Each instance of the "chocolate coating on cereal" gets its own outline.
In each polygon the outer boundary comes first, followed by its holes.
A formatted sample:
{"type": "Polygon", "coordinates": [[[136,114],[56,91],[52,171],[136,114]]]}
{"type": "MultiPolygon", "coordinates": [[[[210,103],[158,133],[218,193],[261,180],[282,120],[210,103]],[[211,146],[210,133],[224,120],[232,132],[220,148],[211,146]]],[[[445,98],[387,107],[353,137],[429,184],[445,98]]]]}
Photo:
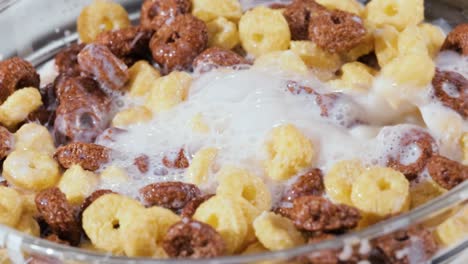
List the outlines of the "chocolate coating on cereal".
{"type": "Polygon", "coordinates": [[[80,70],[78,62],[78,55],[81,51],[86,45],[82,44],[75,43],[61,50],[55,57],[55,64],[57,69],[60,74],[65,74],[71,76],[77,76],[80,74],[80,70]]]}
{"type": "Polygon", "coordinates": [[[177,155],[174,159],[170,159],[168,156],[164,156],[162,160],[163,165],[168,168],[183,169],[188,168],[189,166],[189,162],[186,156],[185,157],[185,153],[184,149],[180,149],[177,155]]]}
{"type": "Polygon", "coordinates": [[[456,27],[450,32],[446,38],[446,39],[441,48],[441,50],[452,50],[459,53],[464,56],[468,56],[468,23],[464,23],[466,24],[461,24],[456,27]]]}
{"type": "Polygon", "coordinates": [[[468,167],[462,164],[439,155],[433,155],[429,160],[427,164],[428,171],[433,180],[437,183],[444,188],[449,190],[455,187],[459,184],[468,179],[468,167]]]}
{"type": "Polygon", "coordinates": [[[323,11],[327,11],[324,7],[320,5],[313,0],[295,0],[285,8],[283,14],[288,23],[291,33],[292,40],[307,40],[309,36],[309,23],[312,17],[314,17],[317,13],[323,11]]]}
{"type": "Polygon", "coordinates": [[[206,48],[208,41],[208,32],[205,23],[197,18],[189,14],[185,15],[181,15],[175,18],[173,23],[169,25],[163,25],[153,36],[150,42],[150,48],[152,52],[153,59],[161,66],[163,72],[167,73],[174,70],[182,70],[190,68],[195,57],[199,54],[206,48]]]}
{"type": "Polygon", "coordinates": [[[107,46],[95,44],[89,44],[78,54],[78,60],[81,71],[91,76],[106,90],[111,90],[118,91],[122,90],[129,78],[128,72],[128,68],[125,63],[115,56],[107,46]]]}
{"type": "Polygon", "coordinates": [[[80,227],[75,217],[75,210],[68,202],[64,193],[63,193],[57,188],[56,187],[48,189],[42,191],[37,194],[35,200],[36,206],[40,215],[49,226],[53,232],[62,240],[68,241],[72,245],[76,245],[80,243],[81,235],[80,227]]]}
{"type": "Polygon", "coordinates": [[[11,151],[13,147],[14,140],[14,136],[6,128],[2,126],[0,126],[0,160],[3,160],[11,151]]]}
{"type": "Polygon", "coordinates": [[[197,197],[189,201],[183,208],[180,213],[181,217],[185,217],[190,218],[194,215],[197,208],[203,203],[214,196],[213,194],[209,194],[199,197],[197,197]]]}
{"type": "Polygon", "coordinates": [[[198,221],[185,219],[170,227],[165,236],[162,243],[162,246],[165,251],[170,257],[181,258],[193,258],[197,259],[214,257],[223,255],[225,253],[226,247],[225,243],[220,234],[209,225],[198,221]]]}
{"type": "Polygon", "coordinates": [[[190,0],[145,0],[141,8],[141,16],[140,20],[141,24],[144,28],[149,29],[156,31],[160,29],[163,25],[172,23],[174,18],[179,15],[185,14],[189,13],[191,8],[192,4],[190,0]]]}
{"type": "Polygon", "coordinates": [[[323,194],[324,190],[323,175],[321,170],[316,168],[309,171],[299,177],[295,183],[291,185],[291,186],[286,192],[283,197],[286,201],[292,201],[298,197],[303,196],[310,195],[314,195],[319,196],[323,194]]]}
{"type": "Polygon", "coordinates": [[[189,202],[193,199],[201,196],[201,192],[196,185],[186,183],[178,182],[161,182],[159,183],[150,184],[140,189],[140,193],[143,199],[147,205],[152,206],[159,206],[167,208],[173,210],[178,210],[183,208],[189,202]]]}
{"type": "Polygon", "coordinates": [[[66,168],[70,168],[71,166],[76,164],[81,166],[83,169],[93,171],[97,170],[104,163],[108,162],[110,153],[109,149],[105,147],[96,144],[90,143],[75,142],[58,148],[55,153],[54,157],[62,167],[66,168]]]}
{"type": "Polygon", "coordinates": [[[296,198],[293,202],[293,206],[289,213],[288,217],[292,219],[296,227],[303,230],[315,232],[320,231],[335,232],[339,232],[356,227],[361,217],[361,215],[358,209],[345,205],[336,205],[324,198],[311,195],[303,196],[296,198]]]}
{"type": "Polygon", "coordinates": [[[401,148],[406,149],[407,152],[412,151],[413,148],[416,147],[420,150],[420,155],[416,161],[412,163],[408,164],[403,164],[401,161],[401,156],[400,152],[396,157],[389,157],[387,164],[388,166],[397,170],[404,174],[408,180],[412,180],[416,178],[419,173],[424,169],[428,160],[432,155],[435,150],[433,146],[435,142],[431,135],[424,131],[415,129],[412,129],[403,134],[403,135],[399,145],[401,148]]]}
{"type": "Polygon", "coordinates": [[[437,70],[432,82],[434,93],[437,99],[441,101],[443,105],[449,107],[457,112],[464,118],[468,118],[468,80],[462,75],[458,73],[450,71],[443,71],[437,70]],[[448,88],[452,93],[450,94],[446,93],[448,88]]]}
{"type": "Polygon", "coordinates": [[[206,72],[210,70],[215,67],[227,67],[237,65],[245,64],[249,64],[249,61],[235,52],[218,47],[212,47],[207,49],[200,54],[194,59],[193,64],[193,68],[199,68],[201,72],[206,72]]]}
{"type": "Polygon", "coordinates": [[[14,57],[0,62],[0,103],[3,103],[15,90],[27,87],[34,87],[38,88],[40,84],[40,78],[38,74],[32,64],[18,57],[14,57]]]}
{"type": "Polygon", "coordinates": [[[313,41],[321,48],[331,53],[346,52],[360,44],[365,38],[367,31],[363,24],[362,20],[359,16],[340,10],[331,10],[333,11],[320,12],[310,20],[308,33],[309,39],[313,41]]]}
{"type": "Polygon", "coordinates": [[[63,144],[76,141],[87,142],[92,142],[107,128],[109,121],[110,100],[100,89],[98,83],[91,79],[86,77],[64,77],[55,88],[59,104],[56,111],[56,116],[54,124],[54,134],[58,144],[63,144]]]}
{"type": "Polygon", "coordinates": [[[371,253],[370,260],[374,263],[391,263],[406,264],[410,263],[409,257],[405,255],[401,257],[398,253],[406,248],[418,248],[417,252],[420,252],[414,262],[419,263],[423,263],[432,257],[438,249],[437,243],[430,231],[422,227],[417,226],[409,228],[408,230],[401,230],[377,238],[371,242],[375,248],[371,253]]]}
{"type": "Polygon", "coordinates": [[[150,161],[148,156],[144,154],[139,156],[134,160],[134,164],[141,173],[146,173],[149,171],[150,161]]]}
{"type": "Polygon", "coordinates": [[[132,61],[136,60],[140,58],[146,58],[150,56],[149,44],[153,31],[145,29],[141,27],[130,27],[128,28],[121,29],[110,31],[106,31],[102,33],[96,38],[95,43],[107,46],[113,54],[125,62],[132,61]]]}

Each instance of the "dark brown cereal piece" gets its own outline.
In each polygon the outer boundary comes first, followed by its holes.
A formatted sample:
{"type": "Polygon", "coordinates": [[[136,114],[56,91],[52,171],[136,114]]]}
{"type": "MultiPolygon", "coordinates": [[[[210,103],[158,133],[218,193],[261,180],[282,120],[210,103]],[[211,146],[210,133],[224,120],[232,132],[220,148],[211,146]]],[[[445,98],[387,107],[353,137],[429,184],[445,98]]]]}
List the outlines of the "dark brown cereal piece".
{"type": "Polygon", "coordinates": [[[7,181],[6,180],[2,180],[1,182],[0,180],[0,186],[7,187],[9,186],[7,181]]]}
{"type": "Polygon", "coordinates": [[[135,157],[134,164],[141,173],[146,173],[149,171],[149,167],[150,163],[149,158],[148,156],[143,154],[143,155],[140,156],[136,158],[135,157]]]}
{"type": "Polygon", "coordinates": [[[308,195],[313,195],[318,196],[322,195],[324,191],[323,176],[322,171],[316,168],[312,169],[299,177],[295,183],[290,186],[283,196],[283,200],[292,201],[298,197],[308,195]]]}
{"type": "Polygon", "coordinates": [[[428,161],[427,165],[428,171],[430,175],[434,181],[444,188],[449,190],[455,187],[459,184],[468,179],[468,167],[460,163],[439,155],[433,155],[428,161]]]}
{"type": "Polygon", "coordinates": [[[97,190],[95,191],[84,200],[80,206],[80,215],[96,200],[100,197],[106,194],[115,193],[111,190],[105,189],[100,189],[102,190],[97,190]]]}
{"type": "Polygon", "coordinates": [[[207,49],[200,54],[194,59],[193,63],[193,67],[196,68],[200,67],[200,72],[206,72],[210,70],[214,67],[220,66],[221,67],[227,67],[237,65],[249,64],[248,60],[234,52],[230,50],[228,50],[218,47],[212,47],[207,49]]]}
{"type": "Polygon", "coordinates": [[[142,27],[156,31],[160,29],[164,24],[170,24],[176,16],[189,13],[191,8],[192,4],[190,0],[145,0],[141,8],[141,15],[140,20],[142,27]]]}
{"type": "Polygon", "coordinates": [[[336,205],[324,198],[311,195],[303,196],[296,198],[293,202],[293,206],[289,213],[288,217],[292,219],[296,227],[303,230],[315,232],[319,231],[336,232],[342,231],[356,227],[361,217],[361,215],[358,209],[345,205],[336,205]]]}
{"type": "Polygon", "coordinates": [[[125,62],[129,59],[134,58],[146,58],[150,53],[149,46],[149,42],[154,31],[145,29],[141,27],[130,27],[128,28],[121,29],[110,31],[106,31],[99,34],[95,41],[95,43],[106,46],[110,49],[112,53],[125,62]]]}
{"type": "Polygon", "coordinates": [[[292,40],[307,40],[309,36],[309,23],[312,18],[318,13],[326,10],[325,8],[317,3],[313,0],[295,0],[287,6],[283,13],[283,14],[289,25],[291,33],[292,40]]]}
{"type": "MultiPolygon", "coordinates": [[[[298,257],[299,262],[305,264],[325,263],[328,264],[336,264],[340,263],[339,257],[340,251],[339,249],[322,250],[298,257]]],[[[308,238],[308,244],[313,244],[321,242],[326,240],[333,239],[335,236],[331,234],[323,233],[315,233],[308,238]]]]}
{"type": "Polygon", "coordinates": [[[58,148],[54,155],[55,158],[61,166],[65,168],[69,168],[75,164],[80,165],[83,169],[93,171],[97,170],[102,164],[107,162],[109,158],[110,152],[107,148],[96,144],[90,143],[75,142],[58,148]]]}
{"type": "Polygon", "coordinates": [[[197,197],[189,201],[182,209],[180,213],[181,217],[184,217],[191,218],[194,214],[197,209],[200,205],[214,196],[214,194],[209,194],[199,197],[197,197]]]}
{"type": "Polygon", "coordinates": [[[57,235],[55,234],[51,234],[47,236],[46,235],[45,239],[52,242],[59,244],[65,245],[69,245],[71,244],[67,241],[60,239],[61,238],[57,235]]]}
{"type": "Polygon", "coordinates": [[[178,210],[184,208],[188,202],[197,197],[201,196],[201,192],[196,185],[186,183],[178,182],[160,182],[156,183],[150,184],[140,189],[140,193],[143,199],[148,206],[161,206],[173,210],[178,210]]]}
{"type": "Polygon", "coordinates": [[[61,80],[56,89],[59,104],[56,110],[56,117],[54,123],[54,135],[58,144],[64,144],[77,141],[84,142],[92,142],[107,128],[110,119],[109,114],[111,100],[101,91],[97,82],[87,77],[72,77],[61,80]]]}
{"type": "Polygon", "coordinates": [[[42,191],[37,194],[35,200],[36,206],[40,215],[56,235],[62,240],[68,241],[71,245],[75,245],[79,244],[81,236],[80,227],[75,217],[75,210],[68,202],[64,193],[63,193],[57,188],[56,187],[48,189],[42,191]]]}
{"type": "Polygon", "coordinates": [[[125,63],[115,56],[107,46],[95,44],[88,44],[78,55],[78,60],[81,71],[95,78],[104,89],[118,91],[122,90],[129,78],[128,72],[128,68],[125,63]]]}
{"type": "Polygon", "coordinates": [[[442,103],[444,105],[451,108],[460,114],[464,118],[468,118],[468,80],[462,75],[458,73],[450,71],[443,71],[437,70],[432,82],[434,94],[442,103]]]}
{"type": "Polygon", "coordinates": [[[0,160],[4,159],[11,151],[13,147],[14,139],[13,134],[10,133],[5,127],[1,126],[0,127],[0,160]]]}
{"type": "Polygon", "coordinates": [[[154,59],[161,67],[163,72],[167,73],[174,70],[182,70],[190,68],[195,57],[199,54],[206,48],[208,41],[208,35],[207,28],[204,22],[189,14],[181,15],[175,18],[173,23],[169,25],[163,25],[153,36],[150,42],[150,48],[154,59]]]}
{"type": "Polygon", "coordinates": [[[196,259],[205,258],[209,258],[223,255],[225,253],[226,247],[224,240],[218,232],[209,225],[195,220],[190,220],[186,218],[170,227],[165,236],[162,243],[162,246],[165,251],[170,257],[179,258],[192,258],[196,259]]]}
{"type": "Polygon", "coordinates": [[[55,57],[55,64],[57,69],[60,74],[65,74],[71,76],[77,76],[80,74],[80,70],[77,58],[78,55],[81,51],[86,45],[82,44],[75,43],[59,51],[55,57]]]}
{"type": "Polygon", "coordinates": [[[386,263],[409,264],[410,262],[408,255],[399,253],[405,250],[415,251],[419,252],[415,258],[411,263],[423,263],[432,257],[438,249],[438,246],[431,232],[422,227],[416,226],[411,228],[408,230],[400,230],[387,235],[382,236],[375,239],[370,243],[374,245],[374,248],[371,252],[370,257],[371,263],[386,263]]]}
{"type": "Polygon", "coordinates": [[[38,88],[40,84],[40,77],[36,71],[32,64],[18,57],[14,57],[0,62],[0,104],[4,102],[15,90],[27,87],[34,87],[38,88]]]}
{"type": "Polygon", "coordinates": [[[441,50],[452,50],[457,52],[464,56],[468,56],[468,25],[466,22],[465,24],[461,24],[456,27],[450,32],[446,38],[446,39],[442,46],[441,50]]]}
{"type": "Polygon", "coordinates": [[[269,4],[268,7],[272,9],[284,9],[288,6],[287,4],[279,3],[271,3],[273,4],[269,4]]]}
{"type": "Polygon", "coordinates": [[[180,149],[175,159],[171,160],[169,157],[165,156],[163,157],[162,162],[165,167],[170,168],[184,169],[189,167],[189,162],[186,156],[185,157],[185,153],[184,149],[180,149]]]}
{"type": "Polygon", "coordinates": [[[301,85],[294,81],[288,81],[286,85],[288,91],[295,95],[302,94],[318,95],[318,93],[313,89],[309,87],[301,85]]]}
{"type": "Polygon", "coordinates": [[[367,31],[363,24],[362,20],[359,16],[340,10],[331,10],[333,11],[320,12],[310,20],[308,33],[309,35],[309,39],[315,42],[321,48],[331,53],[346,52],[353,48],[362,42],[365,38],[367,31]]]}
{"type": "Polygon", "coordinates": [[[396,157],[389,157],[388,159],[387,166],[391,167],[399,171],[405,175],[408,180],[412,180],[416,178],[419,173],[424,169],[428,160],[432,155],[434,151],[433,147],[434,141],[431,135],[424,131],[415,129],[412,129],[404,133],[400,142],[400,147],[405,148],[409,151],[415,147],[417,147],[420,151],[420,155],[418,159],[414,162],[409,164],[403,164],[400,162],[401,156],[399,153],[396,157]]]}

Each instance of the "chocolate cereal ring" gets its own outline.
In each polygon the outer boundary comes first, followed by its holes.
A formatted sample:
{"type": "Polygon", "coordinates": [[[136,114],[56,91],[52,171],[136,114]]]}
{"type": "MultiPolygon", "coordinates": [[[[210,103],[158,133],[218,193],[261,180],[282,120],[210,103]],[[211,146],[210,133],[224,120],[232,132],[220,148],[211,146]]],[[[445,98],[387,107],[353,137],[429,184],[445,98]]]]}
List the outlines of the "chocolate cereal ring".
{"type": "Polygon", "coordinates": [[[459,184],[468,179],[468,167],[462,164],[439,155],[435,155],[430,158],[427,164],[428,171],[433,180],[441,186],[446,189],[451,189],[455,187],[459,184]]]}
{"type": "Polygon", "coordinates": [[[468,80],[462,75],[458,73],[450,71],[440,71],[438,70],[432,81],[433,88],[434,90],[434,94],[445,106],[449,107],[457,112],[465,118],[468,118],[468,80]]]}
{"type": "Polygon", "coordinates": [[[77,58],[78,55],[81,51],[86,45],[84,44],[73,44],[68,47],[60,51],[55,57],[55,64],[57,69],[60,74],[65,74],[71,76],[77,76],[80,74],[80,70],[77,58]]]}
{"type": "Polygon", "coordinates": [[[189,13],[191,8],[191,0],[147,0],[142,4],[141,11],[141,16],[140,21],[142,26],[147,29],[151,29],[156,31],[160,29],[163,25],[170,21],[175,17],[179,15],[189,13]]]}
{"type": "Polygon", "coordinates": [[[14,57],[0,62],[0,103],[3,103],[15,90],[27,87],[34,87],[38,88],[40,84],[40,78],[35,69],[30,63],[18,57],[14,57]]]}
{"type": "Polygon", "coordinates": [[[320,12],[310,20],[308,31],[309,39],[313,41],[321,48],[331,53],[346,52],[360,44],[365,38],[367,31],[363,24],[363,20],[359,16],[340,10],[332,10],[334,11],[320,12]]]}
{"type": "Polygon", "coordinates": [[[189,14],[177,16],[171,25],[164,25],[155,33],[150,42],[150,46],[154,60],[161,66],[163,72],[167,73],[174,70],[181,70],[189,68],[196,56],[206,48],[208,41],[208,35],[207,28],[204,22],[189,14]]]}
{"type": "Polygon", "coordinates": [[[326,11],[325,7],[321,6],[313,0],[295,0],[285,8],[283,14],[288,23],[291,33],[292,40],[307,40],[309,35],[309,24],[311,17],[315,16],[318,12],[322,11],[326,11]]]}
{"type": "Polygon", "coordinates": [[[450,32],[446,38],[446,39],[441,48],[441,50],[452,50],[459,53],[464,56],[468,56],[468,25],[467,23],[456,26],[451,32],[450,32]]]}
{"type": "Polygon", "coordinates": [[[243,57],[232,51],[217,47],[213,47],[207,49],[195,58],[193,62],[193,68],[199,68],[200,72],[206,72],[213,68],[218,66],[221,67],[227,67],[237,65],[245,64],[249,64],[248,60],[243,57]]]}

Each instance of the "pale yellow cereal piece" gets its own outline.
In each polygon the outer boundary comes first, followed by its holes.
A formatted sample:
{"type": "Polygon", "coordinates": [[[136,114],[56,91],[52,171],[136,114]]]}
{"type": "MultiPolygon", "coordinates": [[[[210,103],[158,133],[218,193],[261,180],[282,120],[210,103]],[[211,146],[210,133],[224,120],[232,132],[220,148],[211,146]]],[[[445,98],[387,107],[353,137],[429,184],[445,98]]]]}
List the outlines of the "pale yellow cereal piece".
{"type": "Polygon", "coordinates": [[[254,65],[256,67],[270,69],[277,69],[282,71],[291,73],[296,74],[306,74],[308,70],[307,65],[303,61],[299,55],[290,50],[286,51],[278,51],[269,53],[262,55],[255,60],[254,65]]]}
{"type": "Polygon", "coordinates": [[[423,33],[418,26],[414,25],[410,25],[401,32],[398,37],[398,46],[399,56],[410,53],[415,53],[428,54],[428,51],[425,37],[423,33]]]}
{"type": "Polygon", "coordinates": [[[14,134],[15,138],[15,149],[20,150],[34,150],[39,152],[43,152],[52,155],[55,151],[55,147],[52,136],[49,132],[46,127],[36,123],[26,123],[14,134]]]}
{"type": "Polygon", "coordinates": [[[192,80],[192,78],[187,72],[182,72],[174,71],[168,75],[160,78],[156,80],[155,86],[151,89],[150,93],[147,98],[146,103],[146,107],[154,112],[160,112],[169,109],[182,102],[186,100],[192,80]]]}
{"type": "Polygon", "coordinates": [[[429,54],[433,58],[437,55],[445,40],[445,35],[441,28],[438,27],[429,23],[423,23],[418,26],[424,36],[429,54]]]}
{"type": "Polygon", "coordinates": [[[324,178],[324,184],[327,194],[333,202],[340,204],[353,205],[351,199],[352,185],[355,180],[364,172],[364,168],[360,161],[356,160],[343,160],[335,163],[327,173],[324,178]]]}
{"type": "Polygon", "coordinates": [[[161,76],[160,72],[146,61],[145,60],[141,60],[132,65],[128,70],[129,80],[126,86],[126,90],[128,90],[130,96],[135,97],[144,96],[151,90],[155,83],[161,76]]]}
{"type": "Polygon", "coordinates": [[[157,242],[159,230],[158,229],[158,220],[150,213],[145,209],[141,207],[141,208],[134,210],[130,210],[132,213],[124,213],[119,221],[121,232],[120,232],[123,248],[126,255],[130,257],[139,257],[147,256],[145,257],[153,256],[157,251],[157,242]]]}
{"type": "Polygon", "coordinates": [[[435,74],[435,64],[431,57],[427,54],[413,53],[399,56],[383,67],[381,72],[384,77],[390,80],[394,81],[399,85],[405,85],[410,86],[416,88],[424,88],[430,84],[435,74]]]}
{"type": "Polygon", "coordinates": [[[210,168],[213,164],[217,155],[218,151],[216,148],[206,148],[200,150],[195,154],[189,167],[186,172],[187,180],[191,183],[198,185],[202,184],[207,182],[209,173],[210,172],[210,168]]]}
{"type": "Polygon", "coordinates": [[[367,33],[363,41],[353,48],[347,52],[343,56],[346,61],[352,62],[358,60],[361,56],[369,54],[375,49],[375,41],[374,37],[373,30],[369,28],[367,28],[367,33]]]}
{"type": "Polygon", "coordinates": [[[124,183],[129,181],[129,177],[126,171],[123,169],[119,167],[115,166],[109,166],[101,172],[100,177],[101,181],[107,184],[117,184],[124,183]]]}
{"type": "Polygon", "coordinates": [[[329,9],[334,10],[336,9],[348,12],[355,14],[359,16],[364,12],[364,6],[359,2],[355,0],[317,0],[316,2],[324,6],[329,9]]]}
{"type": "Polygon", "coordinates": [[[431,179],[430,179],[414,184],[410,189],[410,208],[415,208],[426,203],[427,202],[447,192],[447,191],[431,179]]]}
{"type": "Polygon", "coordinates": [[[19,231],[27,234],[33,236],[39,237],[40,235],[40,229],[39,225],[32,215],[28,214],[23,214],[20,218],[20,219],[15,228],[19,231]]]}
{"type": "Polygon", "coordinates": [[[197,209],[193,217],[193,219],[209,224],[211,226],[219,233],[226,243],[227,251],[230,254],[237,252],[241,249],[246,237],[248,229],[247,220],[243,213],[241,205],[234,200],[227,197],[216,195],[200,205],[197,209]]]}
{"type": "Polygon", "coordinates": [[[74,165],[67,169],[64,173],[58,184],[58,188],[65,194],[68,201],[73,204],[78,205],[82,203],[86,197],[88,197],[95,189],[98,184],[99,180],[97,175],[90,171],[86,171],[79,165],[74,165]]]}
{"type": "Polygon", "coordinates": [[[16,91],[8,97],[6,101],[0,106],[0,122],[8,127],[12,127],[25,120],[30,113],[34,111],[42,105],[42,101],[41,96],[37,88],[28,87],[16,91]]]}
{"type": "Polygon", "coordinates": [[[20,194],[12,188],[0,186],[0,224],[6,225],[11,227],[15,227],[20,220],[23,210],[23,200],[20,194]]]}
{"type": "Polygon", "coordinates": [[[157,242],[160,243],[167,232],[170,227],[181,220],[180,216],[176,214],[172,211],[162,207],[154,206],[146,209],[146,213],[148,214],[156,221],[157,225],[157,242]]]}
{"type": "Polygon", "coordinates": [[[290,219],[275,214],[271,212],[263,212],[260,216],[256,218],[253,225],[255,230],[255,233],[259,241],[267,248],[274,251],[286,249],[298,246],[304,244],[304,240],[301,233],[296,229],[293,223],[290,219]]]}
{"type": "Polygon", "coordinates": [[[341,71],[342,73],[341,78],[331,81],[331,84],[335,89],[342,90],[350,89],[360,91],[365,91],[372,87],[373,82],[374,78],[373,73],[374,75],[374,70],[366,65],[362,63],[358,62],[351,62],[342,66],[341,71]]]}
{"type": "Polygon", "coordinates": [[[239,44],[240,42],[239,34],[236,23],[228,20],[224,17],[219,17],[207,23],[206,22],[209,37],[208,46],[211,47],[215,46],[230,50],[239,44]]]}
{"type": "Polygon", "coordinates": [[[23,215],[26,214],[34,216],[37,216],[38,214],[37,206],[36,205],[35,200],[36,194],[33,192],[29,193],[22,193],[23,205],[23,215]]]}
{"type": "Polygon", "coordinates": [[[242,8],[239,0],[193,0],[192,14],[198,18],[206,22],[213,20],[219,17],[224,17],[230,20],[234,21],[238,21],[242,14],[242,8]]]}
{"type": "Polygon", "coordinates": [[[366,7],[366,16],[368,23],[377,28],[386,25],[391,25],[395,27],[400,31],[410,25],[416,25],[424,20],[424,0],[371,0],[366,7]]]}
{"type": "Polygon", "coordinates": [[[397,29],[388,25],[386,25],[380,29],[376,30],[374,34],[374,41],[375,51],[379,64],[382,68],[384,66],[397,57],[399,53],[398,48],[398,41],[399,33],[397,29]]]}
{"type": "Polygon", "coordinates": [[[461,144],[463,155],[463,163],[464,165],[468,165],[468,132],[465,132],[461,138],[461,144]]]}
{"type": "MultiPolygon", "coordinates": [[[[126,220],[133,215],[139,215],[144,208],[139,202],[130,198],[116,194],[105,194],[97,199],[83,212],[82,221],[82,225],[85,232],[95,247],[101,250],[115,254],[124,254],[124,244],[122,240],[122,228],[120,228],[121,222],[126,220]]],[[[134,218],[133,224],[138,225],[139,223],[134,218]]]]}
{"type": "Polygon", "coordinates": [[[11,264],[12,262],[10,260],[7,249],[1,248],[0,249],[0,264],[11,264]]]}
{"type": "Polygon", "coordinates": [[[90,251],[102,253],[106,253],[106,252],[102,250],[97,248],[89,241],[84,240],[80,243],[79,248],[82,249],[90,251]]]}
{"type": "Polygon", "coordinates": [[[410,199],[409,194],[409,182],[403,174],[391,168],[375,167],[367,169],[358,177],[352,182],[351,199],[353,205],[366,213],[374,214],[378,216],[382,217],[406,211],[409,209],[409,203],[410,199]]]}
{"type": "Polygon", "coordinates": [[[443,245],[447,246],[451,246],[455,245],[468,237],[468,206],[464,205],[456,214],[450,217],[437,227],[435,231],[435,234],[437,238],[443,245]]]}
{"type": "Polygon", "coordinates": [[[269,250],[263,246],[260,242],[255,242],[251,244],[240,254],[242,255],[246,255],[262,253],[268,252],[269,250]]]}
{"type": "MultiPolygon", "coordinates": [[[[307,66],[313,69],[317,73],[316,75],[320,77],[320,72],[328,73],[328,75],[332,74],[337,70],[338,70],[342,63],[340,56],[337,54],[331,54],[317,46],[314,42],[310,41],[291,41],[290,50],[299,56],[307,66]]],[[[328,79],[328,76],[322,79],[328,79]]]]}
{"type": "Polygon", "coordinates": [[[247,245],[257,240],[253,226],[253,223],[256,218],[263,212],[260,210],[245,199],[241,197],[237,197],[237,198],[230,196],[228,196],[229,198],[234,200],[239,204],[242,209],[242,212],[245,217],[247,224],[247,232],[244,241],[243,245],[247,245]]]}
{"type": "Polygon", "coordinates": [[[82,9],[77,21],[77,29],[80,39],[85,43],[92,43],[101,32],[125,28],[131,26],[131,23],[127,12],[124,7],[119,4],[112,1],[102,0],[95,0],[92,4],[82,9]]]}
{"type": "Polygon", "coordinates": [[[290,43],[291,35],[288,24],[280,11],[270,9],[266,7],[260,6],[246,12],[241,18],[239,24],[239,31],[241,43],[244,49],[249,53],[257,57],[274,51],[279,51],[288,49],[290,43]]]}
{"type": "Polygon", "coordinates": [[[246,200],[261,211],[268,211],[271,207],[271,195],[268,188],[261,178],[244,169],[231,166],[225,166],[216,174],[219,184],[216,193],[218,194],[236,198],[240,197],[246,200]]]}
{"type": "Polygon", "coordinates": [[[204,118],[202,113],[197,113],[193,118],[191,121],[191,126],[193,131],[200,133],[208,133],[210,130],[210,128],[206,122],[204,118]]]}
{"type": "Polygon", "coordinates": [[[152,113],[147,107],[143,106],[135,106],[121,111],[115,115],[112,121],[112,126],[121,128],[130,126],[131,125],[149,122],[153,117],[152,113]]]}
{"type": "Polygon", "coordinates": [[[266,148],[268,157],[265,163],[267,175],[274,180],[286,180],[295,175],[298,171],[311,165],[315,155],[315,151],[311,142],[301,131],[291,124],[283,125],[274,128],[271,133],[270,138],[266,143],[266,148]]]}
{"type": "Polygon", "coordinates": [[[60,173],[58,164],[52,157],[47,154],[31,150],[16,150],[10,153],[4,162],[3,167],[3,176],[8,182],[18,187],[30,190],[34,190],[37,191],[52,187],[60,180],[60,173]]]}

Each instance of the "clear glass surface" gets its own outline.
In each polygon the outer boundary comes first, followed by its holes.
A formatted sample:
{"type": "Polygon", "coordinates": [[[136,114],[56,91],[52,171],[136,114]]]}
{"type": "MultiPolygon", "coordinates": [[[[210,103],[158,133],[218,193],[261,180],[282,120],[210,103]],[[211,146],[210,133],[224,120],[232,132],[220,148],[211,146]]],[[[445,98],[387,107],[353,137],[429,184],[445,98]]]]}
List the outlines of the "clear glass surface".
{"type": "MultiPolygon", "coordinates": [[[[26,263],[31,256],[47,258],[48,263],[205,263],[260,263],[264,261],[271,263],[292,263],[296,257],[328,249],[343,249],[352,245],[358,245],[362,242],[401,229],[406,229],[415,224],[422,224],[430,226],[441,222],[449,212],[462,205],[468,203],[468,181],[444,195],[408,213],[377,224],[366,229],[341,236],[331,240],[287,250],[255,255],[225,257],[207,260],[158,260],[152,259],[117,257],[64,246],[26,235],[7,227],[0,225],[0,249],[4,247],[13,263],[26,263]]],[[[75,21],[81,9],[93,0],[0,0],[0,59],[17,55],[29,59],[36,67],[52,58],[57,51],[69,43],[77,40],[75,21]]],[[[454,25],[468,21],[468,0],[426,0],[426,17],[429,22],[442,17],[450,25],[454,25]]],[[[432,259],[432,263],[468,263],[468,238],[451,248],[443,249],[432,259]]],[[[134,0],[120,0],[130,13],[132,20],[138,20],[140,1],[134,0]]],[[[263,2],[270,2],[263,0],[242,0],[249,5],[263,2]]],[[[2,263],[2,255],[0,251],[0,263],[2,263]]]]}

